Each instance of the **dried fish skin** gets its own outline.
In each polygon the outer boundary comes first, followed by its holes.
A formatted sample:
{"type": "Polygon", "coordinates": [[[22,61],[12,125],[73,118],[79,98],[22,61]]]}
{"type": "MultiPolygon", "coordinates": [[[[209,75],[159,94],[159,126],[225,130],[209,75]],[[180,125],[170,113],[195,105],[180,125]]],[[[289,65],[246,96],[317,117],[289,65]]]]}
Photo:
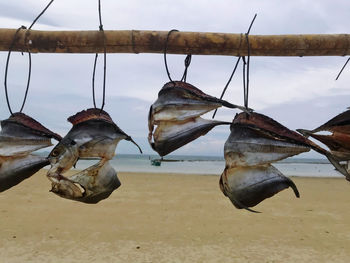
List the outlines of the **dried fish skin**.
{"type": "Polygon", "coordinates": [[[226,168],[220,178],[220,187],[225,196],[229,198],[235,207],[240,209],[244,208],[250,210],[249,207],[253,207],[255,206],[264,200],[273,196],[279,192],[290,187],[292,188],[296,197],[300,196],[297,188],[293,181],[284,175],[272,165],[263,165],[265,166],[242,167],[226,168]]]}
{"type": "Polygon", "coordinates": [[[207,134],[210,130],[216,126],[221,125],[228,125],[231,123],[227,122],[203,119],[199,117],[185,122],[161,122],[157,127],[154,133],[150,132],[149,137],[149,142],[154,150],[159,153],[160,156],[164,156],[194,140],[201,136],[207,134]],[[152,135],[154,140],[152,143],[152,135]]]}
{"type": "Polygon", "coordinates": [[[52,145],[51,138],[53,138],[59,141],[61,138],[58,134],[54,133],[43,126],[32,118],[22,113],[15,113],[6,120],[1,121],[0,144],[0,156],[26,155],[32,152],[52,145]]]}
{"type": "Polygon", "coordinates": [[[224,154],[227,167],[263,165],[278,161],[310,150],[310,147],[283,140],[276,140],[275,138],[271,137],[266,134],[247,126],[232,124],[230,128],[231,132],[230,135],[225,143],[224,150],[224,154]]]}
{"type": "Polygon", "coordinates": [[[26,156],[0,157],[0,193],[18,184],[33,175],[42,168],[50,164],[47,158],[35,155],[24,155],[26,156]]]}
{"type": "Polygon", "coordinates": [[[249,115],[245,113],[241,113],[236,115],[233,121],[233,125],[242,125],[253,128],[260,131],[268,136],[277,140],[283,140],[301,144],[306,146],[310,146],[310,141],[303,136],[296,132],[291,130],[284,126],[280,123],[265,115],[255,112],[249,113],[249,115]]]}
{"type": "Polygon", "coordinates": [[[86,203],[94,204],[100,201],[109,197],[113,191],[117,189],[121,184],[113,167],[108,162],[100,162],[68,178],[63,177],[63,178],[52,180],[52,187],[51,191],[60,196],[61,197],[69,199],[86,203]]]}

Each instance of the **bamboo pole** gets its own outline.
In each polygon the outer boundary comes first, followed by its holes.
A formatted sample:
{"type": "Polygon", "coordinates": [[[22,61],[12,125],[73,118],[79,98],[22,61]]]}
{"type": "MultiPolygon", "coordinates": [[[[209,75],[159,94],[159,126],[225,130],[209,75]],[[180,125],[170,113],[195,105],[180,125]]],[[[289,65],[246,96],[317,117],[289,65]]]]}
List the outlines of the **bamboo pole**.
{"type": "MultiPolygon", "coordinates": [[[[249,40],[252,56],[341,56],[350,55],[350,34],[312,34],[310,35],[249,35],[249,40]]],[[[16,41],[12,49],[14,51],[26,51],[25,39],[31,52],[36,53],[103,53],[103,33],[99,31],[56,31],[20,30],[16,41]]],[[[247,55],[247,42],[244,34],[218,33],[186,32],[172,32],[168,45],[168,54],[176,54],[223,55],[242,56],[247,55]]],[[[162,53],[164,49],[164,45],[168,31],[118,30],[112,31],[105,31],[106,43],[106,48],[108,53],[162,53]]],[[[0,29],[0,51],[8,51],[13,39],[16,29],[0,29]]]]}

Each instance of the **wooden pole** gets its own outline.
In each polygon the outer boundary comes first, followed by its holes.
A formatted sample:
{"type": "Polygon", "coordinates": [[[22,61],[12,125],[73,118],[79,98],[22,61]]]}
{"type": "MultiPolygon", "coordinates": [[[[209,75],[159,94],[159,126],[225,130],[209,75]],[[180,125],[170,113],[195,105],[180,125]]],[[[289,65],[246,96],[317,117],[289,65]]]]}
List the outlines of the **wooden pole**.
{"type": "MultiPolygon", "coordinates": [[[[252,56],[341,56],[350,55],[350,34],[325,34],[323,35],[315,34],[313,35],[249,35],[249,40],[252,56]]],[[[16,41],[12,49],[14,51],[26,51],[26,46],[25,39],[31,52],[36,53],[103,53],[103,33],[99,31],[56,31],[20,30],[16,41]]],[[[168,54],[218,55],[242,56],[247,55],[247,42],[244,34],[218,33],[186,32],[173,32],[170,37],[168,45],[168,54]]],[[[105,31],[107,53],[162,53],[168,31],[162,31],[117,30],[105,31]]],[[[0,51],[8,51],[13,39],[16,29],[0,29],[0,51]]]]}

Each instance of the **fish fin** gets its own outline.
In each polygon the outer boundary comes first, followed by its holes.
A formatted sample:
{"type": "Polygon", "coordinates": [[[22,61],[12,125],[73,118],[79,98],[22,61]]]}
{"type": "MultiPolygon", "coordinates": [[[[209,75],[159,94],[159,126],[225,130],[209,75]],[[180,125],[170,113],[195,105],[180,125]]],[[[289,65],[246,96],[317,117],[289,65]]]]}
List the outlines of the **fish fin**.
{"type": "Polygon", "coordinates": [[[248,114],[249,114],[254,111],[253,109],[244,107],[245,106],[242,106],[230,103],[224,100],[221,100],[222,105],[229,108],[235,108],[239,109],[248,114]]]}
{"type": "Polygon", "coordinates": [[[298,198],[300,198],[300,194],[298,190],[296,185],[295,184],[290,178],[286,177],[285,177],[287,180],[288,185],[291,187],[294,192],[295,196],[298,198]]]}
{"type": "Polygon", "coordinates": [[[81,159],[78,157],[76,161],[73,165],[74,168],[76,168],[76,166],[77,162],[81,159]]]}
{"type": "Polygon", "coordinates": [[[297,129],[296,131],[303,135],[303,136],[307,138],[311,135],[312,131],[304,129],[297,129]]]}
{"type": "Polygon", "coordinates": [[[126,140],[132,142],[135,146],[136,144],[136,146],[139,150],[141,154],[143,153],[141,147],[129,136],[130,137],[126,138],[126,140]]]}
{"type": "Polygon", "coordinates": [[[333,155],[328,152],[326,153],[325,154],[325,155],[327,158],[332,164],[336,169],[337,170],[346,177],[346,180],[350,181],[350,176],[346,169],[339,163],[333,155]]]}

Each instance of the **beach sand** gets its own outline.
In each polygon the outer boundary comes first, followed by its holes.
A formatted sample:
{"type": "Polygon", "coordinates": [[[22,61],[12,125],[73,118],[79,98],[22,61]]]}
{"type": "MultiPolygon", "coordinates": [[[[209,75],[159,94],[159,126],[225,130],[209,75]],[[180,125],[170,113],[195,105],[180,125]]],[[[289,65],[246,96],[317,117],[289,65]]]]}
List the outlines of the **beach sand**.
{"type": "Polygon", "coordinates": [[[218,185],[219,176],[124,173],[118,174],[123,185],[107,199],[94,206],[63,199],[49,192],[50,183],[45,176],[45,171],[42,171],[13,188],[0,194],[0,262],[153,262],[338,262],[350,262],[350,183],[342,178],[293,178],[301,194],[301,199],[295,198],[291,189],[285,190],[255,207],[262,214],[257,214],[234,208],[230,202],[221,192],[218,185]]]}

